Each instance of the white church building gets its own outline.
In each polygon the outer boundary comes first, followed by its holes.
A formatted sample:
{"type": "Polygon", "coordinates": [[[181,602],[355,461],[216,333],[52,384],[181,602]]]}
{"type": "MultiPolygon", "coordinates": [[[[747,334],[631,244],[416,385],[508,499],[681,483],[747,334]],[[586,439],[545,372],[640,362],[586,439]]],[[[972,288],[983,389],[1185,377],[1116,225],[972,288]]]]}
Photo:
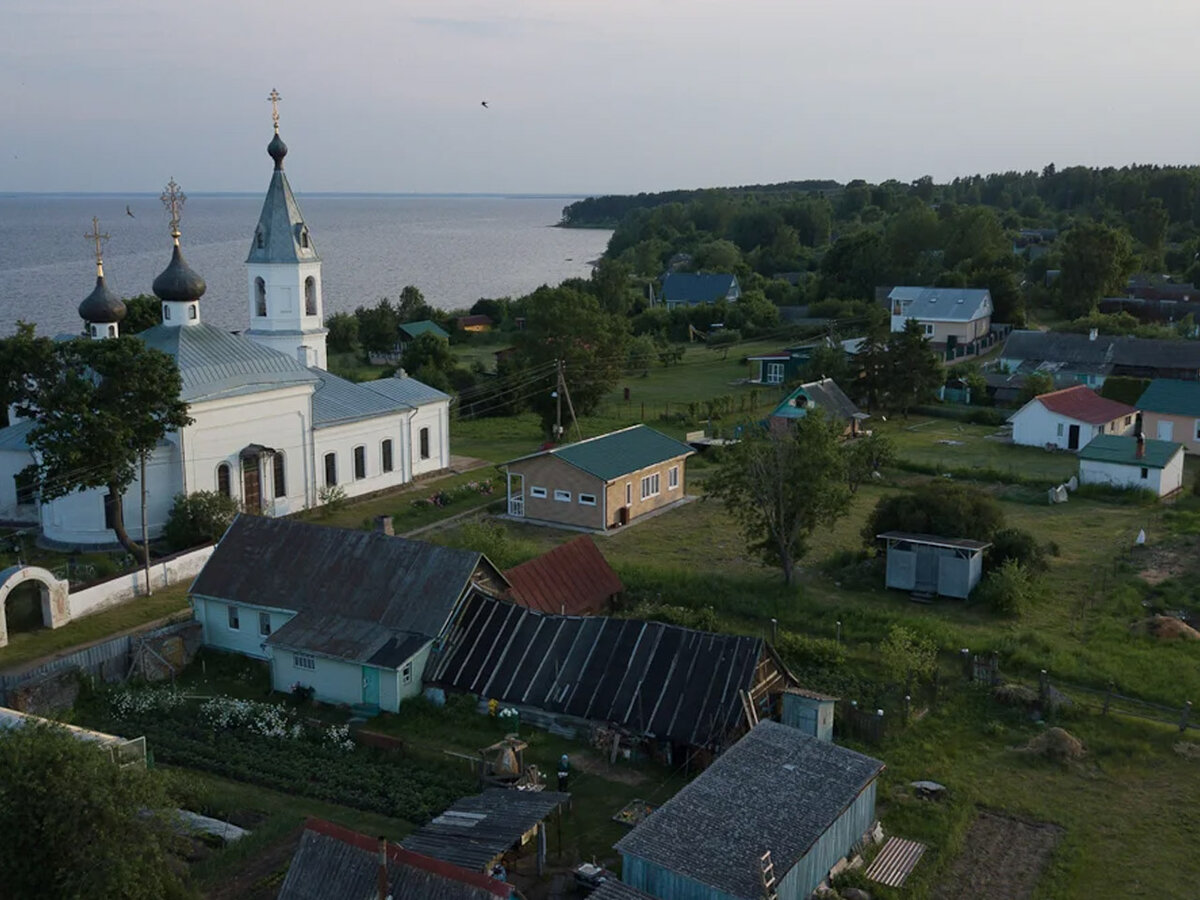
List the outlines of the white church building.
{"type": "MultiPolygon", "coordinates": [[[[154,280],[153,291],[161,302],[162,322],[136,336],[175,359],[193,424],[166,436],[147,465],[147,515],[151,536],[161,533],[176,494],[215,490],[236,499],[243,508],[276,517],[323,504],[333,495],[357,496],[399,486],[449,465],[449,396],[400,373],[396,377],[356,384],[327,372],[321,260],[282,167],[287,148],[278,133],[278,117],[268,151],[275,166],[247,257],[248,330],[236,335],[203,322],[205,281],[184,262],[179,241],[179,213],[183,198],[173,181],[163,198],[172,212],[173,251],[169,266],[154,280]]],[[[41,505],[21,484],[17,473],[35,461],[25,439],[33,423],[18,421],[0,431],[0,521],[39,523],[43,540],[50,544],[88,548],[116,545],[116,537],[106,521],[103,489],[83,490],[41,505]]],[[[116,337],[126,310],[121,300],[107,288],[98,254],[96,287],[80,306],[86,334],[96,341],[116,337]]],[[[124,500],[126,526],[135,534],[141,517],[141,484],[135,480],[124,500]]]]}

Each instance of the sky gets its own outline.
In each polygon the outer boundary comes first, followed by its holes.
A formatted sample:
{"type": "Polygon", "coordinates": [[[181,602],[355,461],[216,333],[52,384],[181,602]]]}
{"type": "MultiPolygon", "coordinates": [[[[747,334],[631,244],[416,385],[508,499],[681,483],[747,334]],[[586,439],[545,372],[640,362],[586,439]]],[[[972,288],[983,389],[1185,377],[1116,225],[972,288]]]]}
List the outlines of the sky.
{"type": "Polygon", "coordinates": [[[269,173],[270,89],[278,88],[289,179],[301,192],[621,193],[818,178],[910,181],[927,173],[940,181],[967,174],[1057,166],[1200,163],[1200,118],[1194,111],[1197,65],[1190,41],[1200,30],[1200,4],[1192,0],[475,0],[2,0],[0,36],[0,191],[157,192],[170,176],[191,191],[260,191],[269,173]]]}

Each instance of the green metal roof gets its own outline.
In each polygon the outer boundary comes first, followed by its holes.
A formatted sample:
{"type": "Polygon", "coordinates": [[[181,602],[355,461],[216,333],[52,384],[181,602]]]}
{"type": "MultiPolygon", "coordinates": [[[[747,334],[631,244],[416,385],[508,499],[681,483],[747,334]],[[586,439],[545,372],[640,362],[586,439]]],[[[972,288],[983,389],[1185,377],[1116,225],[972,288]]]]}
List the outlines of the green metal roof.
{"type": "Polygon", "coordinates": [[[691,447],[644,425],[636,425],[615,432],[512,460],[508,464],[547,454],[553,455],[578,468],[607,482],[635,471],[694,452],[691,447]]]}
{"type": "Polygon", "coordinates": [[[1167,414],[1200,417],[1200,382],[1185,381],[1172,379],[1154,379],[1135,404],[1138,409],[1167,414]]]}
{"type": "Polygon", "coordinates": [[[1133,436],[1099,435],[1078,452],[1080,458],[1094,461],[1139,466],[1149,468],[1164,468],[1182,448],[1181,443],[1146,439],[1143,457],[1137,457],[1137,441],[1133,436]]]}
{"type": "Polygon", "coordinates": [[[440,338],[448,339],[448,334],[434,322],[430,320],[423,320],[419,321],[400,324],[399,328],[403,333],[414,339],[420,335],[426,333],[431,333],[440,338]]]}

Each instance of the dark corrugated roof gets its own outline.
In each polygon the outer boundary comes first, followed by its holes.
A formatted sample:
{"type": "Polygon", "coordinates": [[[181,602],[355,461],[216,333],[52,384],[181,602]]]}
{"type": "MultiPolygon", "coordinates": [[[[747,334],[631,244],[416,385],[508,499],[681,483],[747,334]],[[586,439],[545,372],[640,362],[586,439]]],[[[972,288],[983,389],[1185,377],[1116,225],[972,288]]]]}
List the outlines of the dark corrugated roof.
{"type": "Polygon", "coordinates": [[[372,532],[327,527],[289,520],[239,514],[216,548],[191,588],[194,594],[238,603],[366,620],[394,630],[435,637],[439,634],[476,573],[500,575],[481,554],[372,532]]]}
{"type": "Polygon", "coordinates": [[[353,662],[389,668],[397,668],[430,643],[430,637],[385,628],[376,622],[308,611],[299,613],[267,638],[266,643],[276,646],[302,650],[353,662]]]}
{"type": "Polygon", "coordinates": [[[507,465],[550,454],[590,474],[607,481],[682,456],[690,455],[695,452],[691,447],[644,425],[639,424],[603,435],[510,460],[507,465]]]}
{"type": "Polygon", "coordinates": [[[601,886],[592,891],[587,895],[590,900],[656,900],[652,896],[619,881],[608,879],[601,886]]]}
{"type": "Polygon", "coordinates": [[[512,598],[519,605],[544,612],[577,615],[593,614],[603,612],[610,598],[623,590],[623,585],[615,571],[610,567],[590,536],[584,534],[504,573],[512,587],[512,598]]]}
{"type": "Polygon", "coordinates": [[[1111,365],[1158,369],[1178,369],[1200,370],[1200,341],[1179,339],[1151,339],[1128,336],[1097,336],[1093,341],[1088,334],[1029,331],[1012,331],[1000,356],[1006,359],[1034,360],[1093,365],[1111,365]]]}
{"type": "Polygon", "coordinates": [[[887,296],[891,305],[897,301],[901,303],[903,316],[917,320],[972,321],[992,313],[991,293],[985,289],[953,288],[934,288],[901,286],[893,289],[887,296]]]}
{"type": "MultiPolygon", "coordinates": [[[[378,900],[378,840],[325,821],[310,818],[307,822],[279,893],[278,900],[378,900]]],[[[388,884],[390,896],[397,900],[489,900],[511,897],[510,886],[480,873],[466,870],[443,861],[424,856],[395,844],[388,843],[388,884]]]]}
{"type": "Polygon", "coordinates": [[[711,766],[617,842],[616,848],[735,897],[757,898],[762,896],[760,856],[769,849],[778,878],[790,870],[884,767],[882,762],[772,721],[763,721],[714,761],[711,766]]]}
{"type": "Polygon", "coordinates": [[[402,374],[401,370],[391,378],[384,378],[360,383],[360,387],[374,391],[381,394],[389,399],[415,407],[431,403],[451,400],[450,396],[409,376],[402,374]]]}
{"type": "Polygon", "coordinates": [[[1144,441],[1144,452],[1142,456],[1137,456],[1137,442],[1135,436],[1105,435],[1098,435],[1080,450],[1078,454],[1080,459],[1150,468],[1163,468],[1184,448],[1181,443],[1150,439],[1144,441]]]}
{"type": "Polygon", "coordinates": [[[756,667],[765,649],[759,638],[708,633],[660,623],[629,619],[548,615],[489,598],[473,597],[467,601],[436,661],[426,668],[428,681],[519,706],[526,706],[581,719],[613,723],[658,738],[695,746],[720,747],[744,716],[738,691],[753,689],[756,667]]]}
{"type": "Polygon", "coordinates": [[[570,794],[547,791],[528,791],[500,788],[491,788],[478,795],[463,798],[401,842],[406,849],[471,870],[481,870],[520,841],[522,837],[557,808],[569,802],[570,794]]]}
{"type": "Polygon", "coordinates": [[[732,274],[670,272],[663,280],[661,294],[664,302],[696,304],[724,299],[737,284],[736,276],[732,274]]]}
{"type": "Polygon", "coordinates": [[[982,550],[992,546],[991,543],[968,539],[947,538],[933,535],[895,531],[889,531],[875,535],[880,539],[900,540],[942,547],[972,550],[982,550]]]}
{"type": "Polygon", "coordinates": [[[1154,379],[1136,403],[1139,409],[1167,414],[1200,417],[1200,382],[1186,381],[1170,379],[1154,379]]]}
{"type": "Polygon", "coordinates": [[[412,407],[407,403],[388,397],[381,392],[371,389],[365,384],[356,384],[318,368],[311,366],[310,370],[318,380],[312,401],[314,427],[326,427],[371,418],[411,411],[412,407]]]}

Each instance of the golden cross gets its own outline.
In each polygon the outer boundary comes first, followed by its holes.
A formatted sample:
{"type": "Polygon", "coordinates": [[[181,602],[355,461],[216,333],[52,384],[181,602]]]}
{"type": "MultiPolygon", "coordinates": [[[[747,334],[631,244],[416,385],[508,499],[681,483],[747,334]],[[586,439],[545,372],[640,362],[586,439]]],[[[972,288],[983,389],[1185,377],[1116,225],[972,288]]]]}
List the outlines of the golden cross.
{"type": "Polygon", "coordinates": [[[180,234],[179,229],[179,224],[183,206],[187,198],[172,177],[160,198],[164,205],[170,213],[171,234],[177,241],[180,234]]]}
{"type": "Polygon", "coordinates": [[[278,132],[279,126],[278,101],[283,99],[277,90],[273,88],[268,98],[272,104],[272,115],[275,131],[278,132]]]}
{"type": "Polygon", "coordinates": [[[93,216],[93,228],[91,232],[84,234],[85,239],[93,241],[95,246],[95,255],[98,271],[101,271],[102,261],[102,242],[106,241],[110,239],[110,235],[106,233],[101,233],[99,229],[98,218],[93,216]]]}

